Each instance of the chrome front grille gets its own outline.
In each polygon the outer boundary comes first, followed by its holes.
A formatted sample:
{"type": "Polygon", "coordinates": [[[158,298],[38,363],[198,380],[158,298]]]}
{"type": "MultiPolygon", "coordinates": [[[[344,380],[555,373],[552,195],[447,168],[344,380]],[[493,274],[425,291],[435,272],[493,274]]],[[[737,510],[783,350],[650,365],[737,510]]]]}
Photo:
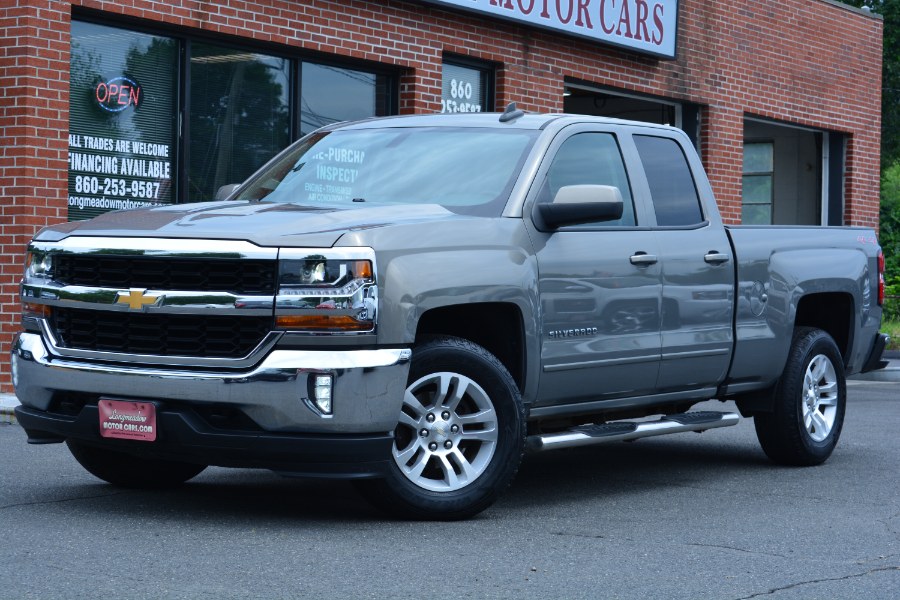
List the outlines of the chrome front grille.
{"type": "Polygon", "coordinates": [[[259,344],[272,328],[272,316],[239,316],[234,314],[225,316],[169,314],[94,310],[57,307],[53,312],[50,324],[60,346],[64,348],[135,355],[186,356],[201,358],[240,358],[246,356],[259,344]]]}
{"type": "Polygon", "coordinates": [[[152,257],[85,254],[60,254],[54,258],[54,279],[65,284],[98,288],[145,288],[159,290],[190,290],[199,292],[218,291],[244,295],[273,295],[276,289],[277,267],[275,261],[265,260],[213,258],[207,259],[172,257],[152,257]]]}
{"type": "Polygon", "coordinates": [[[254,352],[268,352],[280,335],[274,329],[273,307],[278,275],[278,248],[261,247],[241,240],[220,240],[73,236],[57,241],[33,241],[29,247],[29,264],[22,286],[23,301],[32,305],[32,316],[24,315],[25,326],[42,328],[55,353],[67,357],[201,367],[225,362],[236,368],[252,364],[260,358],[254,352]]]}

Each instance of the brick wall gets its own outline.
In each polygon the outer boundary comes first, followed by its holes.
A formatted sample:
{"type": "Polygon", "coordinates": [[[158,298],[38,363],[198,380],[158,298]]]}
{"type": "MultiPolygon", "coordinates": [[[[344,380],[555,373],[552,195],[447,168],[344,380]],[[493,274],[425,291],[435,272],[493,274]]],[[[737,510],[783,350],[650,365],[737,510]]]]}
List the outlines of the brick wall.
{"type": "Polygon", "coordinates": [[[11,339],[19,324],[18,283],[22,275],[24,249],[28,241],[40,227],[67,219],[66,199],[70,8],[66,3],[50,0],[6,3],[0,9],[0,391],[11,391],[9,383],[9,355],[11,339]]]}
{"type": "Polygon", "coordinates": [[[497,63],[497,107],[514,100],[529,111],[561,111],[565,78],[702,104],[701,153],[725,220],[732,223],[740,220],[742,132],[744,114],[848,133],[845,222],[877,227],[880,125],[881,21],[825,0],[786,0],[778,4],[766,0],[680,1],[677,60],[664,61],[526,27],[398,0],[332,2],[319,0],[70,0],[19,0],[13,8],[0,8],[0,198],[0,374],[0,390],[9,391],[8,351],[18,320],[17,284],[25,244],[38,227],[65,219],[69,32],[72,9],[237,37],[392,65],[401,69],[400,113],[431,112],[440,108],[442,54],[454,53],[497,63]]]}

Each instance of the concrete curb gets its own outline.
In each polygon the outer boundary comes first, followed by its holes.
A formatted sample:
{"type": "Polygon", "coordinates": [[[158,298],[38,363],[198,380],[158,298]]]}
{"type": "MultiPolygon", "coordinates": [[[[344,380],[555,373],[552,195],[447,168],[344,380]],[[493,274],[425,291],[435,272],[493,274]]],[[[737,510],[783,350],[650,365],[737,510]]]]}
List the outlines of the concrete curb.
{"type": "MultiPolygon", "coordinates": [[[[855,375],[849,378],[850,380],[867,381],[896,382],[900,382],[900,367],[894,366],[888,366],[886,368],[862,374],[855,375]]],[[[891,361],[891,365],[896,365],[898,361],[891,361]]]]}
{"type": "Polygon", "coordinates": [[[894,350],[887,350],[882,354],[882,359],[888,361],[888,365],[883,369],[878,370],[867,373],[854,375],[849,379],[865,381],[900,382],[900,351],[894,350]]]}
{"type": "Polygon", "coordinates": [[[17,423],[14,414],[14,408],[20,404],[15,395],[11,394],[0,393],[0,423],[17,423]]]}

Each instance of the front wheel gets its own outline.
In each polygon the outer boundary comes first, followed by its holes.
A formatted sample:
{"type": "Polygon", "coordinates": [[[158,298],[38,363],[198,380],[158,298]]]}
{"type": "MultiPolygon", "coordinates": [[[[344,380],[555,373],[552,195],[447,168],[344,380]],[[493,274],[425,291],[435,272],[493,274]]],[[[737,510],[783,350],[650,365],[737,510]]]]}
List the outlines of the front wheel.
{"type": "Polygon", "coordinates": [[[414,350],[407,387],[395,430],[391,464],[386,479],[359,482],[360,490],[373,504],[388,512],[405,518],[447,520],[467,518],[490,506],[511,481],[521,460],[525,438],[525,421],[523,403],[516,384],[503,364],[483,348],[466,340],[446,337],[429,341],[414,350]]]}
{"type": "Polygon", "coordinates": [[[773,412],[757,414],[754,419],[757,436],[764,451],[770,459],[780,464],[806,466],[821,464],[831,455],[838,441],[842,429],[846,403],[846,384],[842,357],[833,339],[824,330],[802,327],[795,330],[787,364],[777,388],[773,412]]]}
{"type": "Polygon", "coordinates": [[[133,488],[154,489],[175,487],[194,477],[204,470],[207,466],[175,461],[145,458],[82,443],[69,439],[66,444],[74,458],[91,474],[109,483],[123,487],[133,488]]]}

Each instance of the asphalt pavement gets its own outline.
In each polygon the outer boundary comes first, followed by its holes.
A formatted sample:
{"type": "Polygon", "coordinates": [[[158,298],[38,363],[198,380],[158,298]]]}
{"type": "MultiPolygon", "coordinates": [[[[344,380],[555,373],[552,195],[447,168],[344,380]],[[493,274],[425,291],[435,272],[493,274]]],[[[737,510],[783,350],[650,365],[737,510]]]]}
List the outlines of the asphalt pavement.
{"type": "MultiPolygon", "coordinates": [[[[790,600],[853,598],[896,600],[900,589],[900,498],[897,494],[900,417],[895,383],[848,381],[848,414],[837,450],[822,467],[789,468],[772,465],[761,452],[750,418],[728,428],[528,455],[516,479],[497,504],[471,520],[454,523],[405,522],[388,519],[364,502],[349,482],[285,479],[263,470],[210,468],[180,489],[159,491],[129,490],[106,485],[81,469],[63,445],[28,445],[21,427],[0,423],[0,521],[2,529],[0,599],[38,598],[42,600],[103,597],[144,599],[313,598],[325,600],[355,598],[543,599],[790,600]]],[[[735,407],[709,401],[698,410],[731,410],[735,407]]]]}

